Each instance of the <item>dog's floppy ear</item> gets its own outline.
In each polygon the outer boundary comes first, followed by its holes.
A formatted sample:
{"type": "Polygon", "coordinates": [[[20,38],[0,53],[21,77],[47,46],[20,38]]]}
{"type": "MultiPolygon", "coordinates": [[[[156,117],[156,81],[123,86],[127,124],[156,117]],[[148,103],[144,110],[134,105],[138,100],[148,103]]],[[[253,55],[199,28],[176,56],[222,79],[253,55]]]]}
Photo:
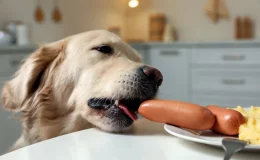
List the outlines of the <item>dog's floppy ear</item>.
{"type": "Polygon", "coordinates": [[[60,41],[45,45],[39,48],[23,61],[23,63],[19,69],[16,73],[13,79],[5,83],[2,92],[1,98],[3,106],[8,110],[15,111],[21,111],[23,102],[35,92],[38,88],[42,77],[41,77],[44,73],[46,69],[54,60],[58,58],[61,53],[64,52],[65,45],[65,41],[60,41]]]}

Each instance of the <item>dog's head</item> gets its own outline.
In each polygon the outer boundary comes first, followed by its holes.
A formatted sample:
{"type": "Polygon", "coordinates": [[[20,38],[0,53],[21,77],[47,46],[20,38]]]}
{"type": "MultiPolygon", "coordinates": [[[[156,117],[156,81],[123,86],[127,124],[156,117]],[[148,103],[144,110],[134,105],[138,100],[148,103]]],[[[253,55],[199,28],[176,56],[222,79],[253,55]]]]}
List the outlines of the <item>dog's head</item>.
{"type": "Polygon", "coordinates": [[[79,116],[81,116],[92,124],[106,131],[119,131],[130,126],[136,118],[136,112],[141,102],[145,100],[154,98],[161,83],[163,78],[161,73],[156,69],[143,64],[139,56],[136,51],[114,34],[101,30],[78,34],[67,38],[41,47],[29,56],[25,60],[13,79],[12,79],[5,84],[2,94],[2,102],[7,109],[15,111],[22,112],[33,110],[38,110],[37,116],[45,116],[45,118],[55,119],[57,115],[62,116],[66,111],[71,110],[79,116]]]}

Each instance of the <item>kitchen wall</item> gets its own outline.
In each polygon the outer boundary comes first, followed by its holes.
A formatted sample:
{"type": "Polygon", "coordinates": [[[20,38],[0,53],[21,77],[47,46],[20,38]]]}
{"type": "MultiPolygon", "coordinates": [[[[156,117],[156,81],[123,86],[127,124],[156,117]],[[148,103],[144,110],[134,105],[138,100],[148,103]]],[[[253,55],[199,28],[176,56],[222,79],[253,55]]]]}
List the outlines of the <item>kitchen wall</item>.
{"type": "Polygon", "coordinates": [[[256,36],[260,38],[260,0],[224,0],[225,3],[229,10],[230,14],[230,21],[222,20],[216,24],[213,24],[205,15],[203,10],[208,0],[140,0],[140,4],[139,8],[131,9],[127,10],[128,23],[129,28],[131,28],[128,35],[130,36],[147,39],[148,35],[147,29],[148,25],[148,17],[150,13],[159,12],[164,12],[167,16],[170,24],[176,27],[179,36],[179,40],[184,41],[206,41],[211,40],[215,41],[218,40],[232,40],[234,36],[234,25],[233,25],[235,16],[243,16],[247,15],[251,17],[256,23],[256,36]]]}
{"type": "Polygon", "coordinates": [[[28,24],[31,28],[31,32],[32,40],[38,43],[49,41],[53,41],[64,37],[73,34],[84,31],[95,29],[105,29],[109,26],[114,25],[118,25],[123,27],[124,23],[124,13],[126,9],[127,5],[126,1],[116,0],[59,0],[60,8],[63,15],[63,21],[59,24],[55,24],[51,19],[51,14],[53,7],[53,0],[40,0],[42,8],[44,11],[46,20],[41,24],[36,23],[33,16],[36,5],[38,0],[0,0],[0,27],[4,27],[5,23],[9,20],[20,20],[28,24]]]}
{"type": "Polygon", "coordinates": [[[179,36],[179,40],[184,41],[197,41],[220,40],[233,40],[234,27],[233,24],[235,16],[241,15],[239,16],[250,15],[256,22],[256,36],[260,37],[260,14],[260,0],[252,0],[248,1],[244,0],[224,0],[230,12],[231,17],[230,21],[222,20],[217,24],[213,24],[205,15],[203,9],[207,1],[208,0],[139,0],[141,5],[133,9],[128,7],[127,4],[128,0],[60,0],[60,6],[64,19],[61,24],[55,24],[50,18],[53,7],[53,0],[41,0],[42,6],[45,12],[46,20],[44,23],[40,24],[34,23],[33,14],[37,0],[0,0],[0,28],[8,20],[22,20],[30,25],[32,33],[32,39],[37,42],[50,41],[56,40],[75,33],[93,29],[105,29],[109,26],[118,25],[122,27],[122,33],[123,37],[131,38],[148,39],[148,17],[150,13],[157,12],[165,12],[168,18],[169,23],[176,27],[179,36]]]}

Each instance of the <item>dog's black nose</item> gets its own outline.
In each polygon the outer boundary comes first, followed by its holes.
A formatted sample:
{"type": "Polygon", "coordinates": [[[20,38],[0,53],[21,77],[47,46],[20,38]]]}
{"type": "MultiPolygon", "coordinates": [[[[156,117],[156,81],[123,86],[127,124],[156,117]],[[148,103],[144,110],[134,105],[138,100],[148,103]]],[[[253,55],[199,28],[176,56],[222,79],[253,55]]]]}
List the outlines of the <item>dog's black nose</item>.
{"type": "Polygon", "coordinates": [[[154,80],[156,83],[158,88],[162,83],[163,81],[163,76],[161,72],[157,69],[152,67],[146,66],[144,66],[140,68],[143,73],[147,76],[149,80],[154,80]]]}

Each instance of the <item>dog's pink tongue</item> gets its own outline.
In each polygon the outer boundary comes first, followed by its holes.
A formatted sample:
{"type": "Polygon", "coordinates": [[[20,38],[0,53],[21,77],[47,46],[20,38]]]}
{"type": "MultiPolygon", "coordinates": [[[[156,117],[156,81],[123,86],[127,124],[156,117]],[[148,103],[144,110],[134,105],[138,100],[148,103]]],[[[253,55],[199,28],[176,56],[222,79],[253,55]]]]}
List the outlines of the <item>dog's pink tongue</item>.
{"type": "Polygon", "coordinates": [[[119,104],[119,108],[123,110],[123,112],[127,115],[134,121],[138,119],[138,116],[132,111],[128,109],[125,105],[121,104],[119,104]]]}

